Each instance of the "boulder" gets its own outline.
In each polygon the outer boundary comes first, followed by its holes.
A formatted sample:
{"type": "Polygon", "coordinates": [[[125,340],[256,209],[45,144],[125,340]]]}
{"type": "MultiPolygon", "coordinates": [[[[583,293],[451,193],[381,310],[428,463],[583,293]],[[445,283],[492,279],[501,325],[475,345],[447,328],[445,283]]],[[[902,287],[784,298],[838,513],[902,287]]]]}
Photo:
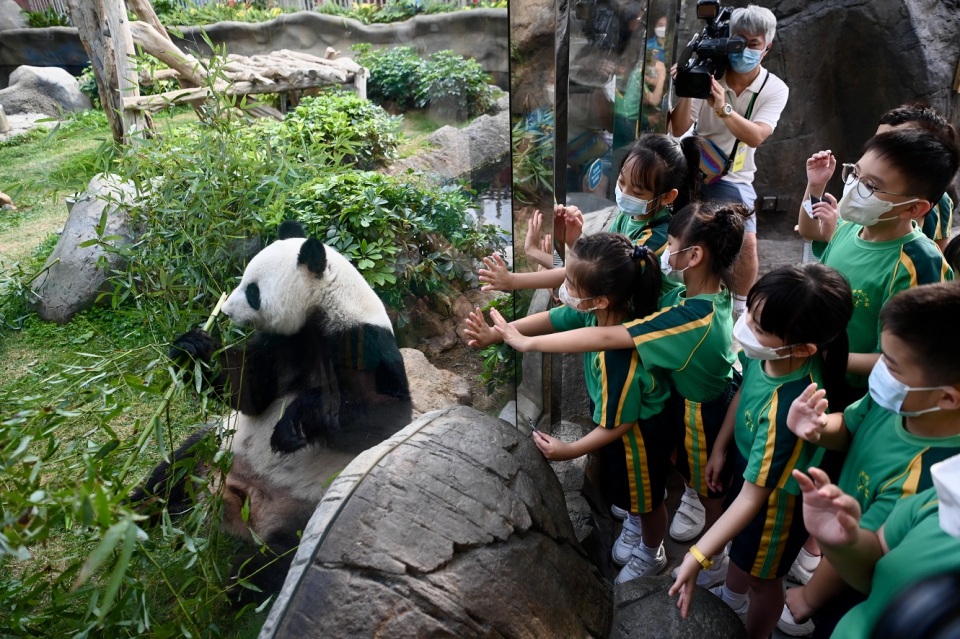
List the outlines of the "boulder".
{"type": "Polygon", "coordinates": [[[80,247],[82,243],[97,237],[96,229],[104,210],[108,209],[105,236],[119,236],[123,238],[113,244],[127,242],[133,235],[128,225],[126,212],[122,207],[123,199],[134,196],[135,188],[132,183],[120,181],[116,175],[99,174],[92,179],[83,195],[79,197],[70,212],[59,241],[46,262],[44,270],[32,285],[32,304],[42,319],[65,324],[77,313],[91,306],[108,281],[109,271],[120,265],[119,256],[96,245],[80,247]],[[97,262],[105,257],[108,265],[105,270],[97,262]]]}
{"type": "Polygon", "coordinates": [[[469,384],[460,376],[450,371],[436,368],[429,362],[421,351],[410,348],[402,348],[401,352],[408,378],[415,418],[427,412],[457,405],[468,405],[472,399],[469,384]]]}
{"type": "Polygon", "coordinates": [[[487,173],[507,162],[510,151],[510,126],[509,113],[505,110],[493,115],[482,115],[462,129],[447,125],[433,132],[426,140],[433,148],[395,162],[385,171],[392,175],[401,175],[409,171],[423,172],[429,178],[437,182],[444,183],[460,179],[469,179],[479,174],[487,173]]]}
{"type": "Polygon", "coordinates": [[[616,587],[614,605],[614,620],[609,639],[631,639],[637,637],[649,639],[745,639],[747,635],[743,623],[731,608],[704,588],[697,587],[687,618],[682,618],[676,604],[676,598],[670,598],[667,593],[674,580],[668,573],[629,581],[616,587]]]}
{"type": "Polygon", "coordinates": [[[493,637],[607,637],[612,615],[612,587],[588,561],[569,523],[560,484],[530,438],[505,422],[464,406],[424,415],[388,440],[360,455],[335,479],[308,525],[282,591],[261,631],[261,637],[493,637]]]}
{"type": "Polygon", "coordinates": [[[0,91],[0,103],[8,114],[29,113],[42,113],[51,117],[60,117],[63,112],[78,112],[92,108],[89,98],[80,91],[78,82],[75,77],[65,70],[57,67],[44,67],[20,66],[10,74],[8,87],[0,91]]]}
{"type": "Polygon", "coordinates": [[[18,29],[27,28],[28,24],[24,13],[20,6],[13,0],[0,0],[0,31],[4,31],[12,29],[18,29]]]}

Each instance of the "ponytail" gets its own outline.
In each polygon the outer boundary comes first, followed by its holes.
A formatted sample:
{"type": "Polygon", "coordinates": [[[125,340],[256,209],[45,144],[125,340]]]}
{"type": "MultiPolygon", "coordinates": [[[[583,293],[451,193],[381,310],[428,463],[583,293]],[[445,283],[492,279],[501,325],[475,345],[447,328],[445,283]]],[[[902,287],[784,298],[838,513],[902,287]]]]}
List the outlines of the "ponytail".
{"type": "Polygon", "coordinates": [[[683,182],[685,188],[680,188],[678,196],[674,203],[675,210],[699,201],[701,196],[700,190],[701,186],[700,165],[700,148],[701,138],[695,135],[691,135],[679,140],[680,147],[686,162],[686,172],[683,182]]]}
{"type": "Polygon", "coordinates": [[[634,273],[635,279],[632,287],[632,314],[631,319],[639,319],[659,310],[659,302],[662,286],[662,279],[659,260],[654,251],[643,245],[634,245],[632,257],[636,265],[634,273]]]}
{"type": "Polygon", "coordinates": [[[751,213],[743,204],[731,202],[719,203],[694,203],[676,212],[673,216],[668,228],[668,234],[678,240],[685,246],[701,245],[708,256],[711,271],[717,275],[728,288],[732,287],[733,274],[732,270],[734,262],[742,247],[745,230],[745,222],[751,213]]]}

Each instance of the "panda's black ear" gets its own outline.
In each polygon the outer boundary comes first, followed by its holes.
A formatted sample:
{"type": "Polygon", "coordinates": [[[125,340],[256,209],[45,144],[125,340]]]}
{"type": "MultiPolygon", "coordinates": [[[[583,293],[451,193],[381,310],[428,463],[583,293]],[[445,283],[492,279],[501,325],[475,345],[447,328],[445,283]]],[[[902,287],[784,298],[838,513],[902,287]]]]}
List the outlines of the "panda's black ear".
{"type": "Polygon", "coordinates": [[[322,276],[326,266],[326,250],[324,245],[318,239],[310,237],[306,240],[301,247],[298,259],[298,265],[305,265],[309,271],[320,277],[322,276]]]}
{"type": "Polygon", "coordinates": [[[306,237],[305,230],[299,222],[295,220],[286,220],[281,223],[279,227],[279,239],[281,240],[293,238],[301,238],[306,237]]]}

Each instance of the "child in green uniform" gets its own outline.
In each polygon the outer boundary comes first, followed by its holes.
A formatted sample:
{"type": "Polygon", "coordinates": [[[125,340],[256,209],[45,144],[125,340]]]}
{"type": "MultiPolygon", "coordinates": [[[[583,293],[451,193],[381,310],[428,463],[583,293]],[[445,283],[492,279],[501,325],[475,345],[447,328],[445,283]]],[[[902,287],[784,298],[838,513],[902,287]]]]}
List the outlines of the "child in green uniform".
{"type": "MultiPolygon", "coordinates": [[[[668,229],[668,245],[660,259],[662,272],[685,285],[663,298],[663,311],[619,326],[591,328],[550,336],[508,339],[509,344],[520,351],[563,352],[584,352],[635,347],[645,369],[667,373],[674,389],[671,430],[678,443],[677,467],[689,484],[670,530],[671,536],[687,542],[698,535],[705,522],[710,526],[720,515],[725,487],[719,472],[713,478],[707,476],[707,463],[731,398],[738,385],[733,368],[731,294],[723,284],[729,280],[730,270],[742,244],[747,210],[740,204],[693,204],[675,213],[668,229]]],[[[621,566],[628,562],[642,532],[639,520],[627,516],[621,534],[613,548],[613,561],[621,566]]],[[[720,553],[716,559],[716,569],[704,573],[699,584],[708,586],[723,580],[725,559],[720,553]]]]}
{"type": "Polygon", "coordinates": [[[843,387],[847,356],[845,327],[853,311],[851,291],[845,279],[835,270],[816,264],[780,268],[762,277],[748,294],[747,311],[734,326],[734,336],[742,346],[743,382],[732,404],[707,466],[720,467],[731,435],[735,444],[729,448],[734,479],[726,511],[684,558],[669,594],[680,594],[678,605],[686,616],[700,570],[712,566],[711,559],[732,539],[729,568],[725,583],[713,591],[740,614],[745,615],[748,637],[765,638],[773,631],[783,605],[782,577],[786,575],[804,540],[798,486],[789,473],[795,468],[807,468],[818,456],[819,448],[796,437],[787,427],[786,416],[791,403],[814,381],[824,383],[829,392],[843,387]],[[748,591],[751,603],[747,610],[748,591]]]}
{"type": "MultiPolygon", "coordinates": [[[[940,198],[956,172],[960,161],[955,132],[951,136],[914,128],[905,128],[879,134],[867,142],[859,162],[843,166],[844,195],[836,206],[840,221],[829,240],[821,262],[842,272],[850,282],[855,302],[854,316],[848,327],[850,345],[849,380],[859,391],[860,397],[866,390],[866,378],[879,356],[879,313],[887,299],[899,291],[914,286],[950,280],[954,275],[935,244],[915,225],[940,198]]],[[[836,160],[828,151],[807,161],[808,182],[824,185],[836,166],[836,160]]],[[[825,194],[826,201],[816,205],[815,210],[837,203],[831,195],[825,194]]]]}
{"type": "MultiPolygon", "coordinates": [[[[635,348],[584,353],[584,370],[596,428],[580,440],[568,444],[538,431],[533,432],[534,442],[549,460],[568,460],[596,451],[600,456],[601,490],[607,499],[628,506],[631,514],[643,521],[643,535],[636,558],[617,577],[618,583],[645,574],[655,574],[665,567],[666,557],[662,542],[666,531],[667,514],[663,498],[672,445],[666,409],[670,391],[665,379],[641,366],[635,348]]],[[[512,326],[535,336],[587,326],[612,326],[655,311],[660,291],[660,269],[654,252],[620,234],[600,233],[581,237],[572,247],[560,296],[563,306],[517,320],[512,326]]],[[[501,333],[485,323],[479,308],[467,318],[466,335],[477,349],[502,340],[501,333]]],[[[491,310],[491,316],[500,328],[506,324],[496,310],[491,310]]]]}
{"type": "MultiPolygon", "coordinates": [[[[848,451],[837,485],[858,501],[862,516],[860,527],[874,532],[881,526],[898,500],[931,487],[930,465],[960,453],[960,391],[949,385],[960,382],[960,342],[941,339],[942,327],[952,325],[960,315],[960,284],[946,283],[913,288],[895,295],[882,310],[881,356],[869,378],[870,394],[841,413],[823,415],[826,407],[823,392],[811,387],[792,405],[787,423],[799,437],[828,448],[848,451]]],[[[844,593],[846,586],[829,562],[821,562],[807,585],[787,592],[787,606],[781,616],[781,628],[788,632],[844,593]]]]}
{"type": "MultiPolygon", "coordinates": [[[[682,207],[698,198],[699,178],[699,148],[693,135],[678,143],[664,134],[645,133],[631,146],[622,163],[616,189],[616,198],[619,211],[607,231],[625,235],[639,245],[644,245],[659,257],[667,241],[667,227],[672,209],[682,207]]],[[[497,254],[483,259],[486,267],[477,271],[484,290],[497,290],[508,291],[522,289],[555,288],[564,282],[565,268],[551,268],[553,263],[544,263],[548,270],[519,273],[510,273],[503,259],[497,254]]],[[[555,215],[564,217],[567,243],[572,245],[581,234],[583,222],[582,214],[576,206],[558,206],[555,215]]],[[[670,282],[664,282],[665,292],[674,286],[670,282]]]]}
{"type": "MultiPolygon", "coordinates": [[[[826,159],[831,151],[820,151],[808,160],[808,182],[799,214],[797,230],[806,241],[811,243],[812,256],[819,260],[836,228],[837,222],[835,197],[824,193],[827,182],[833,174],[834,163],[829,172],[816,172],[812,181],[809,170],[811,163],[826,159]],[[809,199],[811,195],[827,198],[824,206],[813,205],[809,199]]],[[[898,129],[915,128],[950,137],[957,135],[954,128],[942,115],[929,105],[921,103],[908,103],[890,110],[881,116],[876,135],[898,129]]],[[[954,204],[946,192],[925,215],[920,225],[922,232],[944,250],[949,242],[954,204]]]]}
{"type": "MultiPolygon", "coordinates": [[[[960,457],[954,457],[932,466],[935,486],[898,502],[883,525],[876,532],[859,526],[860,510],[858,501],[831,483],[825,472],[812,467],[807,475],[794,471],[803,493],[804,520],[811,535],[817,538],[826,558],[855,589],[869,595],[865,601],[852,609],[843,617],[831,636],[837,639],[862,639],[891,636],[878,623],[897,596],[927,578],[960,571],[960,480],[960,457]]],[[[956,626],[940,626],[940,633],[931,633],[924,636],[953,637],[956,626]]],[[[918,636],[922,630],[931,630],[929,618],[907,636],[918,636]]],[[[956,601],[937,601],[941,607],[956,607],[956,601]]]]}

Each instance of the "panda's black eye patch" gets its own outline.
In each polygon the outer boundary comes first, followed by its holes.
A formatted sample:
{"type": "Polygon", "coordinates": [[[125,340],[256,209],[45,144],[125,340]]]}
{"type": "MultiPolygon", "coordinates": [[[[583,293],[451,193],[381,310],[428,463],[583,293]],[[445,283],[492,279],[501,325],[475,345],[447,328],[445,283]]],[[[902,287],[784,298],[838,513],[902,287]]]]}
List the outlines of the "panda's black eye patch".
{"type": "Polygon", "coordinates": [[[255,283],[250,283],[245,289],[245,293],[248,304],[253,310],[260,310],[261,302],[259,286],[255,283]]]}

